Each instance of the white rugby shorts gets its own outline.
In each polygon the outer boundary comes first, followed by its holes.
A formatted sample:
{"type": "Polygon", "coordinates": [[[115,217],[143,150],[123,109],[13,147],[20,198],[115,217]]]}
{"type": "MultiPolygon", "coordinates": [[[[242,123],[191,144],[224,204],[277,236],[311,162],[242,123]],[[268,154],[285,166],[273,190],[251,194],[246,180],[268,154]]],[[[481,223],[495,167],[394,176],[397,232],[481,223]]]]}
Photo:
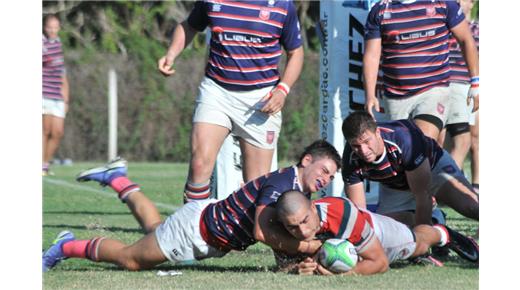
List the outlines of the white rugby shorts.
{"type": "Polygon", "coordinates": [[[446,124],[469,123],[470,115],[472,108],[467,105],[467,98],[470,85],[469,83],[455,82],[451,82],[449,87],[450,91],[448,112],[446,122],[446,124]]]}
{"type": "Polygon", "coordinates": [[[228,128],[235,135],[243,139],[250,144],[263,149],[274,149],[276,145],[281,127],[282,120],[282,116],[281,112],[271,115],[263,113],[260,110],[264,104],[259,102],[274,88],[272,86],[260,89],[249,91],[229,91],[220,86],[208,77],[205,77],[200,84],[193,117],[193,123],[201,122],[219,125],[228,128]]]}
{"type": "Polygon", "coordinates": [[[384,98],[388,112],[389,118],[390,120],[411,119],[419,115],[429,115],[437,117],[445,124],[447,111],[449,104],[449,87],[439,86],[438,87],[434,87],[426,91],[410,97],[401,99],[384,98]]]}
{"type": "Polygon", "coordinates": [[[414,252],[416,248],[416,244],[414,235],[411,229],[404,224],[393,219],[379,214],[370,213],[372,217],[376,237],[378,238],[390,263],[400,260],[404,260],[410,257],[414,252]]]}
{"type": "Polygon", "coordinates": [[[45,115],[52,115],[61,118],[65,118],[66,114],[65,109],[65,105],[64,100],[52,99],[43,98],[42,107],[42,114],[45,115]]]}
{"type": "Polygon", "coordinates": [[[193,201],[186,204],[171,215],[160,225],[156,228],[155,233],[157,241],[161,250],[167,259],[173,262],[179,262],[197,259],[198,260],[213,257],[223,257],[226,253],[213,248],[204,241],[200,233],[199,224],[202,212],[208,205],[218,201],[215,199],[206,199],[208,200],[193,201]]]}
{"type": "MultiPolygon", "coordinates": [[[[376,212],[379,214],[386,214],[396,212],[416,210],[416,206],[415,197],[410,190],[399,190],[390,188],[380,183],[379,190],[379,204],[376,212]]],[[[447,182],[452,179],[462,180],[466,178],[453,160],[448,152],[444,150],[443,155],[432,170],[432,178],[430,186],[430,191],[434,197],[440,188],[447,182]]]]}

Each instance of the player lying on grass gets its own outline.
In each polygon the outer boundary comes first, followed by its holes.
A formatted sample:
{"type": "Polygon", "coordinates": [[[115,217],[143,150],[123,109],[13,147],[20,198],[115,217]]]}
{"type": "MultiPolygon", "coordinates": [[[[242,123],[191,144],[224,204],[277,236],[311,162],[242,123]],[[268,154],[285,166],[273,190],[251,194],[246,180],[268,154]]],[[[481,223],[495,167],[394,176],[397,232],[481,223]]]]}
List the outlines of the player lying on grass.
{"type": "MultiPolygon", "coordinates": [[[[478,263],[478,245],[471,239],[443,225],[417,225],[412,230],[405,225],[391,218],[358,208],[349,199],[338,197],[327,197],[311,201],[299,192],[295,191],[288,191],[281,195],[276,204],[277,217],[291,235],[300,240],[309,241],[316,237],[322,240],[333,238],[349,240],[356,248],[358,254],[361,259],[352,270],[346,273],[367,275],[385,272],[391,263],[400,260],[406,260],[426,254],[431,246],[437,245],[442,246],[446,245],[463,258],[478,263]]],[[[299,273],[309,275],[315,273],[329,275],[333,273],[319,265],[315,258],[308,257],[298,264],[297,269],[299,273]]],[[[439,266],[443,264],[430,257],[432,264],[439,266]]]]}
{"type": "Polygon", "coordinates": [[[143,238],[131,245],[127,245],[117,240],[99,237],[88,240],[76,240],[71,232],[65,231],[60,233],[52,245],[44,254],[42,260],[43,272],[52,268],[64,258],[78,258],[89,259],[95,262],[107,262],[116,264],[128,270],[136,270],[147,269],[166,261],[177,262],[223,256],[231,250],[241,251],[258,241],[265,243],[275,250],[282,250],[290,254],[301,253],[314,254],[321,245],[319,240],[299,241],[286,232],[282,225],[272,226],[272,222],[277,219],[275,209],[271,206],[278,198],[281,193],[290,190],[302,191],[309,199],[311,194],[327,186],[341,166],[341,158],[335,148],[325,141],[319,140],[306,147],[299,160],[298,164],[278,170],[249,182],[221,202],[214,199],[190,202],[186,204],[162,222],[158,211],[155,206],[140,190],[139,186],[128,179],[126,161],[122,159],[115,160],[102,167],[91,169],[79,174],[77,181],[96,181],[103,185],[108,185],[118,193],[121,200],[127,204],[130,210],[147,234],[143,238]]]}

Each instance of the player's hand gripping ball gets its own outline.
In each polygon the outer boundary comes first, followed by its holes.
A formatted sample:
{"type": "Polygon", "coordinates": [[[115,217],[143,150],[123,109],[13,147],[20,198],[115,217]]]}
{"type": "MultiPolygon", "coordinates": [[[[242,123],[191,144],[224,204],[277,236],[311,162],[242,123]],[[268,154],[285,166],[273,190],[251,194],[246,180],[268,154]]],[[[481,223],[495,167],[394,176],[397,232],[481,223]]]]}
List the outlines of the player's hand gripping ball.
{"type": "Polygon", "coordinates": [[[318,260],[320,264],[329,270],[336,273],[340,273],[347,272],[353,268],[356,264],[358,260],[358,255],[356,250],[353,244],[347,240],[339,239],[327,239],[323,244],[318,254],[318,260]]]}

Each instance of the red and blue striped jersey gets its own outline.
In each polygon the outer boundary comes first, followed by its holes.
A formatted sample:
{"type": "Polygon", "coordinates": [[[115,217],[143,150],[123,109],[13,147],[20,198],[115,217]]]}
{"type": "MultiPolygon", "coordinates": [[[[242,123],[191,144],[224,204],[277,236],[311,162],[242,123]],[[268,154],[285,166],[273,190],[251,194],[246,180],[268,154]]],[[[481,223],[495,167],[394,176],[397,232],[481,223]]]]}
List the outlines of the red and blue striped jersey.
{"type": "Polygon", "coordinates": [[[294,5],[291,1],[278,0],[250,1],[205,0],[207,1],[197,1],[188,19],[188,24],[198,31],[202,31],[207,27],[211,28],[210,50],[205,75],[213,80],[226,89],[234,91],[247,91],[275,85],[279,82],[279,75],[278,66],[282,52],[282,47],[288,51],[294,50],[302,45],[299,23],[294,5]]]}
{"type": "Polygon", "coordinates": [[[63,99],[61,91],[63,83],[63,78],[65,74],[64,58],[63,54],[61,41],[58,39],[49,39],[43,35],[42,42],[42,92],[43,98],[52,99],[63,99]]]}
{"type": "Polygon", "coordinates": [[[450,73],[448,41],[450,30],[464,20],[464,15],[456,1],[438,1],[434,0],[409,2],[392,0],[382,0],[373,6],[369,14],[365,27],[365,40],[381,38],[382,44],[382,66],[385,97],[392,98],[403,98],[410,97],[425,91],[435,86],[448,86],[450,73]]]}
{"type": "MultiPolygon", "coordinates": [[[[201,218],[201,223],[205,223],[201,228],[203,237],[206,236],[217,245],[211,244],[218,248],[225,249],[244,250],[249,246],[257,242],[254,237],[254,230],[256,207],[264,205],[268,206],[274,204],[281,194],[289,190],[293,190],[302,191],[302,187],[299,182],[298,177],[298,170],[296,166],[292,166],[272,172],[249,182],[236,191],[231,194],[228,198],[209,205],[205,208],[201,218]]],[[[310,198],[310,193],[305,194],[310,198]]]]}
{"type": "Polygon", "coordinates": [[[373,240],[376,234],[373,226],[372,217],[370,213],[361,209],[356,206],[348,199],[341,197],[325,197],[314,201],[320,220],[320,229],[317,234],[318,238],[323,239],[327,239],[334,238],[348,240],[354,245],[358,253],[361,253],[373,240]]]}
{"type": "Polygon", "coordinates": [[[343,163],[342,176],[345,184],[353,185],[363,181],[365,178],[374,181],[379,182],[391,188],[402,190],[409,190],[409,186],[406,178],[405,171],[410,171],[415,169],[427,159],[432,169],[443,155],[443,149],[438,145],[436,141],[424,135],[418,127],[411,120],[397,120],[388,122],[379,122],[378,124],[384,144],[385,151],[377,160],[372,163],[368,163],[364,161],[354,153],[350,146],[346,144],[343,154],[343,163]]]}
{"type": "MultiPolygon", "coordinates": [[[[450,81],[470,83],[470,78],[468,68],[466,64],[465,60],[462,54],[460,46],[454,37],[450,35],[449,43],[450,55],[449,53],[450,59],[449,61],[451,70],[450,81]]],[[[479,25],[477,21],[472,21],[469,25],[474,39],[476,43],[478,50],[479,44],[479,25]]]]}

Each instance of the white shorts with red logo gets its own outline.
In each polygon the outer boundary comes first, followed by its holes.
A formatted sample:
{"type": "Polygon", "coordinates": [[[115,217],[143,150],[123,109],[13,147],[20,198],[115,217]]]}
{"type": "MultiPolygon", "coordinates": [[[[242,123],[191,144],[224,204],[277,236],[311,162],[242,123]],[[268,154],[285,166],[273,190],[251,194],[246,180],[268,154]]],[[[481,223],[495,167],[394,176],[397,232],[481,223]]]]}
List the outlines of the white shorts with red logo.
{"type": "Polygon", "coordinates": [[[450,91],[448,86],[438,86],[408,98],[398,99],[385,98],[386,105],[388,109],[389,118],[390,120],[409,119],[413,119],[419,115],[429,115],[438,117],[444,124],[446,120],[449,106],[449,95],[450,91]]]}
{"type": "Polygon", "coordinates": [[[201,236],[199,224],[202,212],[208,205],[218,201],[215,199],[206,199],[208,200],[193,201],[186,204],[179,209],[156,228],[155,235],[160,248],[167,259],[173,262],[182,262],[196,259],[199,260],[212,257],[223,257],[226,253],[218,250],[207,244],[201,236]]]}
{"type": "Polygon", "coordinates": [[[243,139],[250,144],[263,149],[274,149],[278,139],[282,121],[282,116],[281,112],[271,115],[263,113],[260,110],[264,104],[259,102],[274,88],[272,86],[260,89],[249,91],[230,91],[223,88],[206,76],[200,84],[193,119],[193,123],[201,122],[219,125],[228,128],[235,135],[243,139]]]}
{"type": "Polygon", "coordinates": [[[416,244],[414,235],[411,229],[406,225],[386,216],[371,213],[373,223],[376,237],[378,238],[390,263],[400,260],[404,260],[410,257],[414,252],[416,248],[416,244]]]}

